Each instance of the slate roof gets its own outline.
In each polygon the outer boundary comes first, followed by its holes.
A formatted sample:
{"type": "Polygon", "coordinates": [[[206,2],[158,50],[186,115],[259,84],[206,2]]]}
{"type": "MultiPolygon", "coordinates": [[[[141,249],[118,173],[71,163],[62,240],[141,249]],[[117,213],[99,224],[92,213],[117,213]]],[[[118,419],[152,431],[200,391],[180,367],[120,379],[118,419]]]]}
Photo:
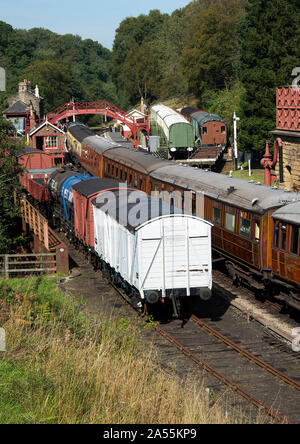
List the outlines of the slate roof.
{"type": "Polygon", "coordinates": [[[23,102],[22,101],[18,101],[4,111],[3,114],[26,114],[28,110],[29,107],[23,102]]]}

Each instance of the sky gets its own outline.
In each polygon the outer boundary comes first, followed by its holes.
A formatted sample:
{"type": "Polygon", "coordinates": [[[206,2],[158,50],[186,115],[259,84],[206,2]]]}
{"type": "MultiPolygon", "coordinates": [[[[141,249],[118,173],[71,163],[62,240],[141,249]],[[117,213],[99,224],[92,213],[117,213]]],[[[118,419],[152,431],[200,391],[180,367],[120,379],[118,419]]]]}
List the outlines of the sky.
{"type": "Polygon", "coordinates": [[[80,35],[83,39],[90,38],[97,41],[107,48],[112,49],[115,32],[121,21],[130,16],[137,16],[141,14],[148,14],[151,9],[158,9],[163,13],[171,13],[176,9],[183,8],[193,0],[107,0],[103,1],[99,0],[73,0],[69,1],[59,0],[0,0],[0,19],[16,28],[27,29],[35,27],[40,27],[45,28],[60,34],[66,34],[68,33],[80,35]]]}

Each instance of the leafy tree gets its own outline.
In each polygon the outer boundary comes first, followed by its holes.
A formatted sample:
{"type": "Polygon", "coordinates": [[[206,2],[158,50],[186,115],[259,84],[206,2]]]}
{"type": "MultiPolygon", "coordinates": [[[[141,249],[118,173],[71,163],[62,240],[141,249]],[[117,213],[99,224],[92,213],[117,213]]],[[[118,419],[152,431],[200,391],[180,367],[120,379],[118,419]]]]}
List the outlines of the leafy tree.
{"type": "Polygon", "coordinates": [[[34,28],[27,31],[13,28],[4,22],[0,22],[0,66],[6,68],[7,76],[7,93],[0,96],[0,110],[6,109],[6,98],[16,93],[16,85],[27,76],[32,82],[39,81],[41,94],[45,99],[45,110],[48,111],[63,103],[63,100],[68,100],[73,96],[78,100],[116,100],[116,93],[111,78],[111,52],[100,44],[90,39],[82,40],[80,36],[68,34],[60,35],[42,28],[34,28]],[[47,84],[47,80],[51,80],[51,84],[47,84]],[[42,80],[45,74],[45,81],[42,80]],[[60,98],[58,96],[63,92],[60,98]]]}
{"type": "MultiPolygon", "coordinates": [[[[132,59],[134,58],[133,51],[144,44],[149,43],[155,39],[160,29],[163,25],[165,20],[168,16],[167,14],[162,14],[157,10],[153,10],[147,15],[141,15],[136,18],[130,17],[122,21],[119,27],[116,31],[112,54],[112,77],[118,91],[126,89],[124,83],[125,77],[123,73],[124,65],[128,68],[128,56],[132,59]]],[[[134,69],[133,64],[131,69],[134,69]]]]}
{"type": "Polygon", "coordinates": [[[17,175],[22,172],[22,168],[18,164],[15,155],[21,148],[20,144],[18,144],[12,141],[7,137],[9,133],[14,131],[12,124],[8,121],[1,117],[0,118],[0,254],[6,254],[12,252],[17,240],[16,236],[17,232],[18,217],[18,213],[13,201],[13,192],[18,183],[17,175]]]}
{"type": "Polygon", "coordinates": [[[205,89],[221,89],[230,86],[236,79],[235,66],[238,56],[237,38],[235,28],[243,13],[244,9],[243,4],[246,2],[239,0],[218,0],[202,4],[202,9],[195,17],[193,25],[194,34],[184,49],[182,55],[182,64],[184,73],[188,80],[189,90],[200,98],[205,89]]]}
{"type": "Polygon", "coordinates": [[[266,139],[270,137],[268,132],[275,128],[276,112],[276,87],[290,84],[292,69],[299,65],[300,53],[300,9],[298,0],[291,0],[287,2],[283,0],[249,0],[246,10],[246,14],[238,25],[240,49],[239,72],[241,82],[245,89],[241,104],[241,119],[239,137],[239,145],[242,150],[249,152],[253,150],[263,151],[266,139]]]}
{"type": "Polygon", "coordinates": [[[151,42],[142,45],[133,47],[129,52],[123,67],[122,75],[120,77],[127,91],[130,91],[131,102],[136,102],[142,97],[147,100],[153,100],[159,97],[159,84],[161,76],[160,70],[158,69],[159,63],[159,51],[155,45],[151,42]]]}
{"type": "Polygon", "coordinates": [[[63,65],[54,62],[46,61],[40,61],[42,62],[37,62],[27,67],[25,71],[27,78],[30,78],[33,84],[38,83],[43,93],[46,102],[45,111],[46,113],[52,111],[60,105],[71,100],[72,96],[76,95],[76,86],[72,78],[63,65]]]}
{"type": "Polygon", "coordinates": [[[229,137],[232,132],[232,117],[235,110],[239,116],[240,114],[240,109],[241,97],[244,92],[244,90],[240,82],[236,82],[230,89],[216,90],[205,90],[198,105],[200,109],[204,109],[209,112],[221,116],[227,124],[228,132],[229,137]]]}

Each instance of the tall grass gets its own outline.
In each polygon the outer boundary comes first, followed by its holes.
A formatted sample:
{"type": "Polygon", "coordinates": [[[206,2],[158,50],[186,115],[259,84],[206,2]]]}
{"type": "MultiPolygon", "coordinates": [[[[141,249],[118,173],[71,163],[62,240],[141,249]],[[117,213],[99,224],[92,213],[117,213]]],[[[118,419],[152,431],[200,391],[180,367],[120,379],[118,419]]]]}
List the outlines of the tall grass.
{"type": "Polygon", "coordinates": [[[0,353],[0,423],[92,423],[114,424],[143,423],[151,424],[168,423],[172,424],[246,422],[245,417],[239,412],[234,418],[227,416],[221,402],[214,402],[213,406],[209,406],[205,392],[192,384],[192,378],[184,384],[163,372],[155,363],[155,351],[142,342],[139,328],[134,326],[125,318],[107,318],[100,316],[96,319],[88,319],[81,314],[81,307],[70,300],[56,289],[55,280],[44,277],[25,280],[14,279],[0,282],[0,326],[5,327],[8,341],[6,353],[0,353]]]}

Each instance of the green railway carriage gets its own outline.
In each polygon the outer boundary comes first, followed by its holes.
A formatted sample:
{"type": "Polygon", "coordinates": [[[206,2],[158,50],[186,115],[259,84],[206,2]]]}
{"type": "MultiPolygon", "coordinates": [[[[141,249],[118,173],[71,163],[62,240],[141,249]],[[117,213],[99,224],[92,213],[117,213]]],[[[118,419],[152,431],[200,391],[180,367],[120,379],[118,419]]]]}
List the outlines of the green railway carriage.
{"type": "Polygon", "coordinates": [[[174,156],[179,153],[187,153],[193,151],[194,145],[194,131],[192,125],[181,115],[175,111],[161,104],[159,104],[152,107],[151,112],[152,120],[161,128],[165,135],[167,140],[169,150],[171,155],[174,156]]]}

